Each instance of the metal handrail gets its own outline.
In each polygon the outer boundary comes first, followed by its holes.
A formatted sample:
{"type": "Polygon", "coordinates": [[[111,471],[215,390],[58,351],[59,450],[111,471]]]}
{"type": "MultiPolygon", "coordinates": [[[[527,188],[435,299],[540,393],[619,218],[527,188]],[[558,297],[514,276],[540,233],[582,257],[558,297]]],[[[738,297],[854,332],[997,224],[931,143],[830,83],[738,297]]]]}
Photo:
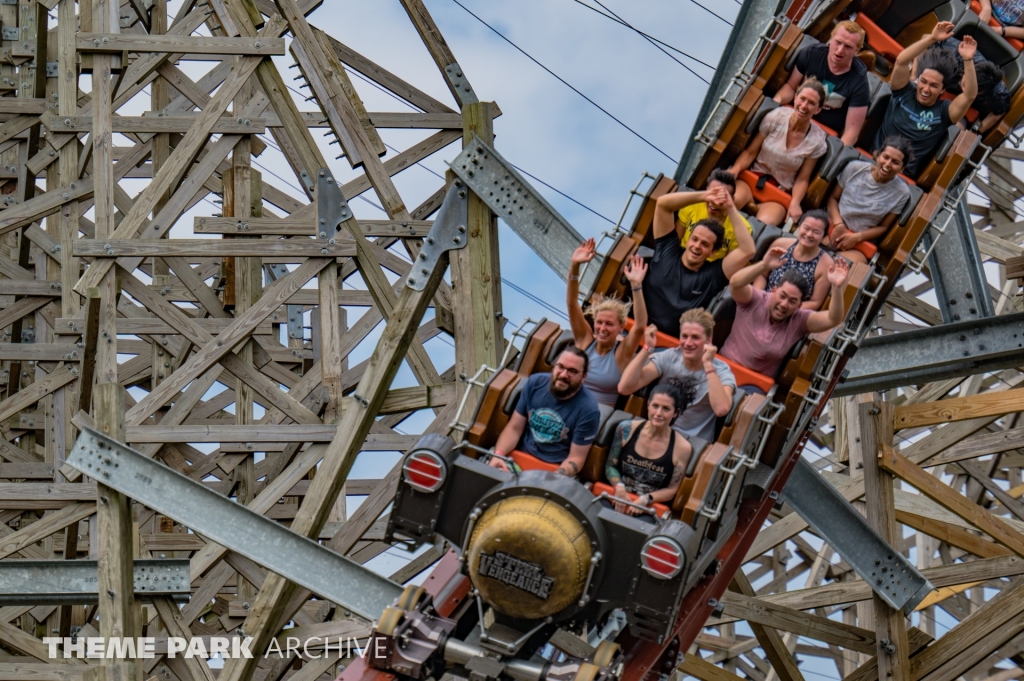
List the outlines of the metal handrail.
{"type": "Polygon", "coordinates": [[[940,239],[945,233],[956,212],[957,206],[966,194],[971,184],[992,151],[991,147],[979,144],[984,150],[981,158],[976,162],[969,159],[965,165],[973,169],[959,185],[959,191],[953,199],[953,192],[947,190],[940,211],[948,213],[940,225],[933,223],[922,233],[922,238],[915,247],[913,254],[907,263],[907,268],[917,274],[921,274],[927,261],[940,239]],[[923,240],[924,233],[934,232],[930,244],[918,259],[918,254],[921,249],[920,245],[923,240]]]}

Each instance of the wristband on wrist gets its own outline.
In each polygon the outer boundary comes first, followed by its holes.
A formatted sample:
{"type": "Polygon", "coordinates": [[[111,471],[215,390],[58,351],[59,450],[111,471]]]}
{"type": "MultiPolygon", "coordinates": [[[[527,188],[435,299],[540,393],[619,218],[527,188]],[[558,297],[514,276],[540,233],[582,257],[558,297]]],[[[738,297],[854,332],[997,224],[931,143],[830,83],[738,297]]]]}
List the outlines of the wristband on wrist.
{"type": "Polygon", "coordinates": [[[578,281],[579,279],[579,275],[569,275],[568,280],[571,281],[578,281]]]}
{"type": "Polygon", "coordinates": [[[643,350],[649,353],[653,353],[653,348],[645,344],[642,347],[643,350]]]}
{"type": "Polygon", "coordinates": [[[642,285],[638,285],[640,286],[631,286],[631,290],[635,292],[636,291],[642,290],[642,285]]]}

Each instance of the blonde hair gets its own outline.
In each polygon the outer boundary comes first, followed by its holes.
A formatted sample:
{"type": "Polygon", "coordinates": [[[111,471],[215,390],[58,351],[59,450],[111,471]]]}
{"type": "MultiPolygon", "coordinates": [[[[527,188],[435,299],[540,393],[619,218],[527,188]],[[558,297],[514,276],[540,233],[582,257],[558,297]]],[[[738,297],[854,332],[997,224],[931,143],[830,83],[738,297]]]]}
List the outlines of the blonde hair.
{"type": "Polygon", "coordinates": [[[866,37],[866,32],[864,28],[854,21],[850,20],[845,20],[836,24],[829,37],[834,37],[838,31],[838,30],[843,29],[850,33],[858,35],[859,39],[858,50],[863,49],[866,37]]]}
{"type": "Polygon", "coordinates": [[[616,298],[595,295],[585,310],[585,314],[592,318],[596,318],[597,314],[606,311],[611,311],[615,314],[620,324],[624,325],[626,321],[631,304],[616,298]]]}
{"type": "Polygon", "coordinates": [[[703,308],[694,308],[684,312],[680,318],[680,331],[684,324],[690,323],[699,325],[703,328],[708,339],[712,338],[715,322],[713,316],[703,308]]]}

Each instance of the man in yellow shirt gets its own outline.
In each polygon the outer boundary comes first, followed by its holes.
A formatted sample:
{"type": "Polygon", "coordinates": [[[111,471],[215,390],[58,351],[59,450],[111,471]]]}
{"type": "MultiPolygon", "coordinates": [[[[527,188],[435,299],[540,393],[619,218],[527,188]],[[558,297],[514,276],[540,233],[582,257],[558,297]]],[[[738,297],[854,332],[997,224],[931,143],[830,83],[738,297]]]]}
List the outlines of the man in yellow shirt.
{"type": "MultiPolygon", "coordinates": [[[[722,169],[715,169],[711,174],[705,191],[685,192],[687,205],[677,211],[677,217],[682,229],[681,244],[685,246],[695,224],[704,219],[711,218],[722,224],[725,230],[724,245],[706,259],[710,262],[721,259],[737,246],[734,228],[729,216],[728,206],[716,200],[717,189],[723,189],[735,198],[736,182],[734,175],[722,169]]],[[[741,219],[748,232],[752,234],[752,228],[748,221],[741,215],[741,219]]]]}

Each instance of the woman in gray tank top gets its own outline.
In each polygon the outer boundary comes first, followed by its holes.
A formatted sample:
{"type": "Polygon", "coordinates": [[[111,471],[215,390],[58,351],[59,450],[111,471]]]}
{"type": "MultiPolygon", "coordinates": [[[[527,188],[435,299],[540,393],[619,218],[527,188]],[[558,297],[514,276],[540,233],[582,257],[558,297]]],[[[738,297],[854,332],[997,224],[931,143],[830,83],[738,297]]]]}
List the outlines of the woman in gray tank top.
{"type": "Polygon", "coordinates": [[[630,361],[643,337],[643,332],[647,325],[647,315],[642,292],[642,283],[648,267],[641,258],[635,256],[626,264],[625,275],[631,286],[633,299],[634,327],[624,339],[620,338],[624,329],[630,305],[618,299],[596,297],[584,312],[579,300],[579,273],[581,264],[592,260],[596,255],[594,239],[588,239],[572,254],[567,287],[567,308],[576,347],[586,352],[589,359],[589,369],[584,385],[600,404],[614,406],[619,396],[617,387],[622,371],[630,361]],[[588,315],[593,319],[593,328],[587,320],[588,315]]]}

